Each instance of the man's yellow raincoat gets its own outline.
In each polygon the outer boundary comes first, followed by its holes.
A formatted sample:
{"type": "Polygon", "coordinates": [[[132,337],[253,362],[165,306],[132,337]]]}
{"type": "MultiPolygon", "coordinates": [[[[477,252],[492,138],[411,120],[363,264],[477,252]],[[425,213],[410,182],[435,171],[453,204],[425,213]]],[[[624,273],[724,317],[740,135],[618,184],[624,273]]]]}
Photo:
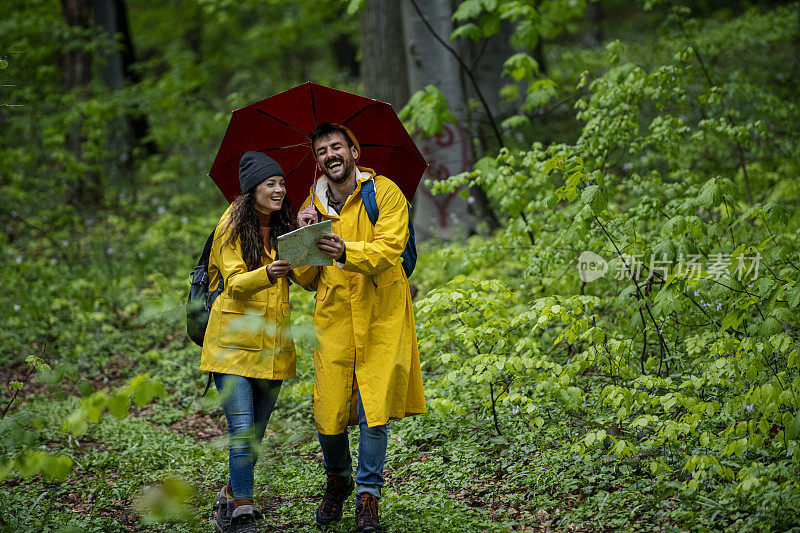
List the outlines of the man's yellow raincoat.
{"type": "MultiPolygon", "coordinates": [[[[363,167],[358,167],[356,189],[346,200],[340,215],[327,205],[327,177],[319,178],[312,193],[315,206],[325,219],[331,219],[333,231],[345,241],[345,263],[321,268],[317,285],[314,325],[318,342],[315,352],[315,376],[314,409],[317,428],[320,433],[330,435],[343,433],[347,425],[357,423],[355,393],[359,390],[369,426],[383,425],[390,419],[426,412],[411,295],[400,258],[408,239],[408,203],[399,188],[389,179],[363,167]],[[361,198],[361,183],[373,179],[379,218],[373,228],[361,198]]],[[[312,200],[311,195],[302,206],[307,207],[312,200]]]]}
{"type": "MultiPolygon", "coordinates": [[[[296,377],[296,354],[289,321],[289,286],[286,278],[277,278],[276,283],[271,283],[267,274],[266,265],[275,259],[275,251],[268,250],[268,259],[258,268],[249,272],[242,255],[241,241],[224,245],[228,235],[225,231],[229,217],[230,207],[222,217],[216,229],[209,261],[210,289],[216,289],[220,275],[224,281],[224,289],[212,306],[201,355],[201,370],[264,379],[281,380],[296,377]]],[[[294,270],[291,276],[294,281],[309,288],[317,269],[302,268],[294,270]]]]}

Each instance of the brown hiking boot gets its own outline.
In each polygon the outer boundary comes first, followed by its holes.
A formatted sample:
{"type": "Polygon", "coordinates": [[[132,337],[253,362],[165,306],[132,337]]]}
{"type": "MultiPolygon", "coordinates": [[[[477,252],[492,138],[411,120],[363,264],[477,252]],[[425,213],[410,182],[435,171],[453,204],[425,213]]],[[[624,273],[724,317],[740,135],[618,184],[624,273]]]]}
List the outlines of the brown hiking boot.
{"type": "Polygon", "coordinates": [[[343,513],[343,503],[353,491],[355,486],[353,479],[351,475],[344,477],[332,475],[328,475],[327,478],[326,488],[321,502],[316,511],[316,525],[322,529],[332,522],[340,520],[343,513]]]}
{"type": "Polygon", "coordinates": [[[364,492],[357,495],[355,516],[355,520],[357,528],[357,532],[362,533],[371,533],[383,531],[379,521],[380,520],[379,511],[379,499],[375,496],[369,493],[364,492]]]}

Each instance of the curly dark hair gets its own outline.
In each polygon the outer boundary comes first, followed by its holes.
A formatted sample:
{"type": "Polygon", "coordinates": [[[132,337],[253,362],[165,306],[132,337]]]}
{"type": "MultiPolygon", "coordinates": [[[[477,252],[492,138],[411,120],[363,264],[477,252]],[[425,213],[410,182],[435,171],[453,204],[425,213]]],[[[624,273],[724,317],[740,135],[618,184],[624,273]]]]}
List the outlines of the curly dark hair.
{"type": "MultiPolygon", "coordinates": [[[[236,239],[240,239],[243,258],[249,271],[259,268],[266,257],[266,249],[262,235],[258,214],[255,208],[255,197],[254,190],[236,197],[233,203],[228,221],[224,231],[229,234],[223,246],[236,242],[236,239]]],[[[293,216],[291,205],[287,196],[285,197],[280,210],[271,214],[268,225],[270,229],[268,242],[269,248],[273,250],[277,250],[277,237],[298,228],[297,223],[293,216]]]]}

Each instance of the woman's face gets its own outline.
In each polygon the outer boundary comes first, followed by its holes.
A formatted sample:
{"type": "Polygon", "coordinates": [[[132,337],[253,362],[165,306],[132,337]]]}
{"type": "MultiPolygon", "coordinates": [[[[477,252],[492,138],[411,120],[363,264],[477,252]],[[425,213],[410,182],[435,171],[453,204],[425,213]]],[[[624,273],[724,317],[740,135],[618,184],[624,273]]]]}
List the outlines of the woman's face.
{"type": "Polygon", "coordinates": [[[275,211],[279,211],[285,198],[286,194],[285,182],[284,177],[278,175],[270,177],[259,184],[254,190],[255,200],[255,208],[259,211],[265,214],[270,214],[275,211]]]}

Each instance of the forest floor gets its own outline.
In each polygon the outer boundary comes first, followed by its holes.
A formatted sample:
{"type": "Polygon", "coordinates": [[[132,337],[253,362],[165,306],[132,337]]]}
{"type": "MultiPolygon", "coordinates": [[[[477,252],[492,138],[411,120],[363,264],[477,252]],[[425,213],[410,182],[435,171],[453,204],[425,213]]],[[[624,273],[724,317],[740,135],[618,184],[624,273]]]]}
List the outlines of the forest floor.
{"type": "MultiPolygon", "coordinates": [[[[121,420],[107,416],[80,439],[63,435],[57,426],[79,402],[74,385],[61,386],[57,391],[33,378],[26,386],[26,398],[13,409],[33,416],[46,426],[47,441],[42,448],[73,457],[75,467],[63,483],[46,482],[39,476],[31,478],[10,477],[0,483],[0,531],[211,531],[214,495],[227,478],[227,430],[224,416],[213,398],[200,398],[201,389],[184,409],[168,399],[132,411],[130,416],[121,420]]],[[[556,440],[547,448],[526,446],[492,434],[479,420],[444,420],[426,415],[390,423],[390,441],[385,471],[386,485],[381,503],[382,521],[390,530],[419,532],[510,531],[592,532],[618,529],[646,531],[664,531],[663,514],[634,509],[635,503],[623,507],[602,505],[613,493],[632,503],[643,498],[625,481],[605,487],[605,500],[590,506],[595,480],[580,480],[559,464],[568,458],[556,440]]],[[[293,402],[296,392],[289,388],[288,401],[280,401],[268,428],[256,471],[256,505],[266,514],[261,530],[295,532],[314,531],[314,512],[324,488],[322,457],[311,420],[310,402],[293,402]]],[[[93,378],[95,386],[115,384],[129,365],[119,357],[93,378]]],[[[354,495],[346,501],[344,518],[328,530],[336,532],[354,531],[354,495]]],[[[351,432],[351,451],[356,458],[357,428],[351,432]]]]}
{"type": "MultiPolygon", "coordinates": [[[[45,350],[45,358],[53,364],[53,371],[31,376],[4,419],[6,429],[17,427],[25,434],[14,438],[28,449],[71,457],[74,465],[63,482],[46,481],[41,475],[23,476],[15,470],[0,483],[0,531],[124,532],[129,531],[201,532],[213,530],[212,510],[216,492],[227,480],[227,427],[214,386],[203,396],[207,375],[197,370],[199,349],[185,339],[181,306],[105,335],[88,333],[85,349],[90,355],[71,363],[57,359],[58,346],[45,350]],[[63,422],[95,391],[112,390],[145,371],[163,383],[168,395],[142,407],[132,406],[129,415],[120,420],[106,413],[80,437],[62,431],[63,422]]],[[[620,461],[608,456],[581,459],[568,449],[581,421],[552,412],[543,428],[531,429],[529,420],[510,411],[501,413],[499,435],[485,407],[475,404],[461,417],[432,410],[427,414],[390,422],[390,437],[385,468],[386,484],[381,502],[382,523],[391,531],[426,532],[511,532],[678,531],[675,512],[682,507],[675,499],[658,494],[643,463],[620,461]]],[[[313,419],[313,365],[308,338],[302,333],[313,312],[313,295],[297,293],[292,298],[294,329],[298,350],[297,378],[285,382],[267,429],[255,474],[256,504],[266,514],[261,530],[293,532],[314,531],[314,514],[324,488],[325,477],[313,419]]],[[[355,497],[347,500],[343,519],[328,530],[336,532],[354,531],[355,497]]],[[[22,362],[0,368],[0,384],[23,379],[29,370],[22,362]]],[[[358,428],[350,431],[351,453],[356,459],[358,428]]],[[[435,380],[427,376],[427,392],[435,395],[435,380]]],[[[11,396],[3,391],[0,403],[4,407],[11,396]]]]}

